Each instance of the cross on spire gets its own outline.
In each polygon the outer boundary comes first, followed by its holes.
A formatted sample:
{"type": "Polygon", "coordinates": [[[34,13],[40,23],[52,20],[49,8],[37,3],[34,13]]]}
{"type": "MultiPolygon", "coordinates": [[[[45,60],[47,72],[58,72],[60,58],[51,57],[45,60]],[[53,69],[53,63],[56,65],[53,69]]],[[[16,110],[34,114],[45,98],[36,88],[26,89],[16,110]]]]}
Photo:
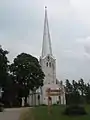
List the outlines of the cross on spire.
{"type": "Polygon", "coordinates": [[[42,52],[42,57],[44,57],[48,55],[51,55],[52,57],[52,53],[51,42],[49,30],[48,20],[47,15],[47,7],[45,5],[45,15],[44,24],[44,28],[43,39],[42,52]]]}

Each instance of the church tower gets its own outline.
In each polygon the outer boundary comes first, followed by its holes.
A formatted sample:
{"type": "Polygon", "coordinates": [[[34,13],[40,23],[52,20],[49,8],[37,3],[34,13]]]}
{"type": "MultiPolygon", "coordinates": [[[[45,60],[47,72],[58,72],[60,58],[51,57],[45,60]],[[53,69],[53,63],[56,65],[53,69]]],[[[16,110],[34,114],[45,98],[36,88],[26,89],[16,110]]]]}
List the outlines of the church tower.
{"type": "MultiPolygon", "coordinates": [[[[52,52],[51,41],[50,37],[49,28],[47,14],[47,7],[45,7],[45,14],[44,25],[43,40],[42,49],[42,53],[40,59],[40,63],[43,71],[45,75],[44,84],[44,86],[42,88],[42,98],[43,96],[42,100],[43,104],[47,104],[46,89],[50,88],[54,88],[54,89],[58,87],[56,83],[56,60],[53,55],[52,52]]],[[[52,99],[53,101],[51,102],[55,103],[56,101],[55,95],[54,98],[52,99]]]]}
{"type": "Polygon", "coordinates": [[[45,7],[45,14],[44,25],[43,38],[42,49],[42,53],[40,57],[40,62],[39,60],[43,73],[44,71],[45,77],[43,82],[44,84],[42,88],[41,87],[35,92],[37,93],[34,98],[32,95],[33,95],[31,90],[30,93],[28,100],[28,102],[30,105],[34,105],[32,104],[33,99],[34,99],[34,102],[35,100],[37,105],[38,103],[38,96],[37,96],[39,93],[40,97],[40,104],[46,104],[47,106],[48,102],[48,98],[46,94],[46,90],[50,88],[51,89],[55,89],[53,90],[60,89],[62,90],[62,94],[59,95],[61,96],[54,96],[50,97],[52,98],[52,104],[56,104],[58,100],[60,103],[61,104],[66,104],[65,93],[64,85],[60,84],[60,80],[59,82],[56,78],[56,60],[53,55],[52,50],[51,41],[50,37],[49,28],[47,14],[47,7],[45,7]]]}
{"type": "Polygon", "coordinates": [[[48,22],[47,13],[47,9],[45,6],[45,13],[44,28],[43,39],[42,50],[42,54],[40,58],[40,63],[44,72],[45,76],[46,76],[44,82],[44,84],[56,84],[56,61],[52,54],[51,40],[50,37],[49,29],[48,22]]]}

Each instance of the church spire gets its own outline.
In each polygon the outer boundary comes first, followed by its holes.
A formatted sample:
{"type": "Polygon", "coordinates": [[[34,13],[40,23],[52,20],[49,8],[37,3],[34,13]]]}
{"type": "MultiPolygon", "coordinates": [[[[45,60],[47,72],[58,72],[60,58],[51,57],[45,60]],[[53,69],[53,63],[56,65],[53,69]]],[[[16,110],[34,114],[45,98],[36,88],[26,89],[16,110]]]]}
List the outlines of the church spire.
{"type": "Polygon", "coordinates": [[[51,55],[52,57],[52,52],[51,43],[49,29],[48,21],[47,14],[47,7],[45,5],[45,15],[44,24],[44,28],[43,39],[42,52],[42,57],[44,57],[48,55],[51,55]]]}

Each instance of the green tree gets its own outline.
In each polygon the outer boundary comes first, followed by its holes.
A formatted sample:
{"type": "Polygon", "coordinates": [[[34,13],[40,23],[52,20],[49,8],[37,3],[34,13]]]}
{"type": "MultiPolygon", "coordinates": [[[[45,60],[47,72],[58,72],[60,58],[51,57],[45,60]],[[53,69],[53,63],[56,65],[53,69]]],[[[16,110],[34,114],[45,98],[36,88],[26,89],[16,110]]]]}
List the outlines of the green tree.
{"type": "Polygon", "coordinates": [[[84,96],[84,92],[85,88],[84,80],[81,78],[78,82],[78,86],[81,93],[82,97],[84,96]]]}
{"type": "Polygon", "coordinates": [[[0,87],[4,87],[5,86],[8,73],[8,62],[9,62],[7,58],[8,51],[7,50],[3,50],[1,46],[0,47],[0,87]]]}
{"type": "Polygon", "coordinates": [[[86,102],[90,104],[90,84],[88,83],[89,84],[85,84],[85,94],[86,102]]]}
{"type": "Polygon", "coordinates": [[[74,80],[72,80],[72,83],[73,91],[78,91],[78,83],[74,80]]]}
{"type": "Polygon", "coordinates": [[[72,84],[68,81],[70,80],[66,79],[65,92],[66,90],[66,104],[72,103],[70,102],[71,98],[71,94],[73,89],[72,84]]]}
{"type": "Polygon", "coordinates": [[[84,103],[85,101],[85,84],[83,79],[81,78],[78,82],[78,88],[80,92],[81,98],[82,101],[80,102],[84,103]]]}
{"type": "Polygon", "coordinates": [[[77,103],[77,106],[80,102],[80,95],[78,89],[78,83],[74,80],[72,80],[72,84],[70,83],[68,79],[66,81],[66,101],[68,105],[76,105],[77,103]]]}
{"type": "Polygon", "coordinates": [[[29,94],[29,90],[35,91],[41,86],[43,86],[44,73],[43,73],[40,65],[37,59],[37,58],[34,57],[30,55],[25,53],[22,53],[15,58],[13,63],[11,64],[10,69],[11,73],[16,77],[16,80],[15,80],[18,85],[19,85],[19,89],[18,94],[19,98],[25,97],[25,103],[27,102],[27,98],[29,94]]]}
{"type": "Polygon", "coordinates": [[[81,100],[80,94],[78,90],[78,83],[74,80],[72,80],[72,84],[73,90],[71,96],[71,103],[75,105],[76,105],[80,104],[81,100]]]}
{"type": "Polygon", "coordinates": [[[71,93],[73,89],[72,84],[68,81],[70,80],[66,79],[66,92],[67,94],[71,93]]]}
{"type": "Polygon", "coordinates": [[[17,88],[14,83],[14,79],[13,75],[8,74],[5,86],[4,87],[4,92],[2,96],[2,102],[4,103],[5,107],[12,107],[13,103],[13,102],[15,99],[17,88]]]}

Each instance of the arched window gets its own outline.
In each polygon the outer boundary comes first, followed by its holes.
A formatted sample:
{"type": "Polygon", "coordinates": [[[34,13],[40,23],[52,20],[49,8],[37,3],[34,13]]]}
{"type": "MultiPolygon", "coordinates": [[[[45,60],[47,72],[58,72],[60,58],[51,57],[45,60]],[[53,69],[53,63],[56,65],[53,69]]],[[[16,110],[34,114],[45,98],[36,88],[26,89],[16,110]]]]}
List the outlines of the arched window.
{"type": "Polygon", "coordinates": [[[51,67],[51,61],[49,64],[49,67],[51,67]]]}
{"type": "Polygon", "coordinates": [[[47,58],[49,62],[50,58],[50,57],[48,56],[47,58]]]}
{"type": "Polygon", "coordinates": [[[46,64],[47,68],[48,66],[48,61],[46,64]]]}

